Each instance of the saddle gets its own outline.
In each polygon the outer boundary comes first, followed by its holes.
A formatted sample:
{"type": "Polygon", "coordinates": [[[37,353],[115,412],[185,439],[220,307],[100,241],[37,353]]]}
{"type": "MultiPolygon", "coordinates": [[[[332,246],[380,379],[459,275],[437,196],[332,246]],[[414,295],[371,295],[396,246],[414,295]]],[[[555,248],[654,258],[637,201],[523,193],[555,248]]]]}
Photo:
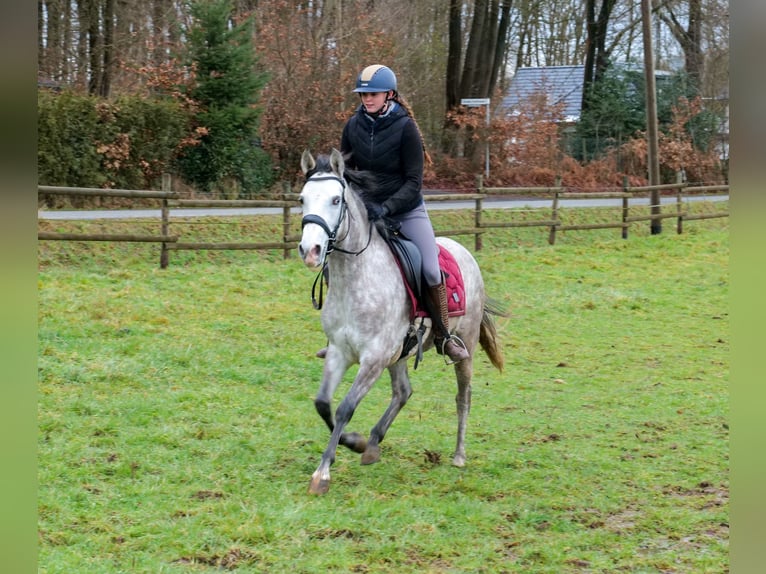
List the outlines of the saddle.
{"type": "MultiPolygon", "coordinates": [[[[415,243],[407,238],[390,222],[378,220],[377,225],[381,236],[385,239],[396,259],[411,303],[411,318],[412,324],[404,342],[401,357],[407,356],[416,345],[417,351],[414,369],[422,358],[422,340],[427,327],[425,321],[428,315],[422,302],[423,295],[422,284],[422,256],[415,243]],[[415,326],[415,321],[419,318],[419,325],[415,326]]],[[[460,316],[465,314],[465,289],[461,271],[453,255],[445,248],[439,245],[439,264],[446,288],[449,316],[460,316]]]]}

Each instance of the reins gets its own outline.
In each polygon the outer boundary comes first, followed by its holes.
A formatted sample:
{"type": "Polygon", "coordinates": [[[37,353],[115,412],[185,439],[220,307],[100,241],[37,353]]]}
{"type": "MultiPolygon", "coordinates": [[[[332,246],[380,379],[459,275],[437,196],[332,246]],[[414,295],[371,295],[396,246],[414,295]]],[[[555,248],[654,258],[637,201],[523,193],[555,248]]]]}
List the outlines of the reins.
{"type": "Polygon", "coordinates": [[[311,296],[314,309],[321,310],[323,303],[323,299],[324,283],[326,282],[321,280],[325,272],[327,266],[327,262],[325,261],[322,266],[314,281],[312,288],[312,292],[311,296]],[[319,283],[319,298],[317,301],[316,295],[317,283],[319,283]]]}

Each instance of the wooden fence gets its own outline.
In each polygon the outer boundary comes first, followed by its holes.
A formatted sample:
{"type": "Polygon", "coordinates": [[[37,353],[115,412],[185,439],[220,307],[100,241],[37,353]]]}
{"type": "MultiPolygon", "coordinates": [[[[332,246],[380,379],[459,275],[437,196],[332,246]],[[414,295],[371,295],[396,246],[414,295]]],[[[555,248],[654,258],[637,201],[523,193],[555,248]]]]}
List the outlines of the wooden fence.
{"type": "MultiPolygon", "coordinates": [[[[658,219],[676,218],[676,232],[682,234],[684,221],[728,217],[728,209],[702,214],[692,214],[687,211],[684,198],[694,195],[729,195],[729,185],[690,186],[683,182],[653,186],[629,187],[626,182],[620,191],[592,192],[572,192],[563,187],[558,179],[554,187],[519,187],[511,188],[483,187],[481,175],[477,180],[477,193],[465,194],[426,194],[425,202],[475,201],[474,226],[461,229],[436,229],[436,236],[474,235],[475,250],[482,250],[482,235],[492,229],[520,227],[549,227],[549,244],[555,244],[557,231],[620,228],[622,237],[627,239],[629,226],[633,223],[658,219]],[[485,200],[499,197],[514,197],[518,199],[539,198],[551,200],[550,216],[531,221],[483,221],[485,200]],[[590,224],[567,224],[562,219],[561,201],[568,199],[621,199],[620,220],[613,222],[590,224]],[[648,197],[652,192],[675,192],[676,202],[664,205],[675,208],[663,213],[659,209],[647,215],[630,215],[630,199],[648,197]]],[[[164,175],[162,181],[162,191],[55,187],[51,186],[38,186],[38,195],[87,196],[161,200],[159,235],[64,233],[38,231],[38,240],[146,242],[161,244],[160,267],[165,269],[169,263],[169,252],[175,250],[282,250],[285,259],[297,246],[301,236],[291,233],[291,210],[300,206],[295,193],[284,192],[281,199],[215,200],[182,199],[178,193],[171,191],[170,175],[164,175]],[[170,208],[277,208],[282,210],[282,233],[280,238],[272,242],[182,242],[180,236],[170,234],[170,208]]]]}
{"type": "Polygon", "coordinates": [[[679,179],[679,183],[650,186],[629,187],[626,178],[621,191],[591,192],[572,192],[561,186],[561,179],[557,178],[556,186],[547,188],[484,188],[480,176],[477,185],[480,197],[493,196],[540,197],[552,200],[550,218],[537,221],[486,223],[481,221],[481,205],[477,202],[477,209],[475,249],[480,250],[481,243],[480,229],[507,227],[532,226],[542,226],[549,227],[549,244],[555,244],[557,232],[561,231],[617,228],[621,229],[621,237],[627,240],[630,223],[670,218],[677,218],[676,229],[677,233],[683,233],[683,221],[728,217],[728,209],[714,213],[700,214],[691,214],[686,209],[683,198],[695,195],[729,195],[729,185],[691,186],[679,179]],[[567,225],[561,218],[560,201],[568,199],[621,199],[621,217],[619,221],[603,223],[567,225]],[[630,216],[630,199],[650,197],[653,192],[674,191],[676,200],[673,211],[662,213],[660,204],[656,213],[630,216]]]}

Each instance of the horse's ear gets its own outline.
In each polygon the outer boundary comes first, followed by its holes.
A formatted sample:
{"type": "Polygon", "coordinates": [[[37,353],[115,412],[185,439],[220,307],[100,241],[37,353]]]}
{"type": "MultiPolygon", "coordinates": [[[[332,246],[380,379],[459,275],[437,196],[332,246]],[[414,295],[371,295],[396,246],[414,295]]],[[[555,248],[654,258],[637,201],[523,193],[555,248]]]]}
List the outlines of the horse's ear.
{"type": "Polygon", "coordinates": [[[316,164],[315,160],[308,148],[303,151],[301,159],[301,169],[304,175],[305,175],[310,171],[315,168],[316,164]]]}
{"type": "Polygon", "coordinates": [[[330,159],[330,164],[333,171],[335,173],[342,179],[344,175],[344,167],[345,165],[344,161],[343,156],[340,151],[335,148],[333,148],[331,152],[330,159]]]}

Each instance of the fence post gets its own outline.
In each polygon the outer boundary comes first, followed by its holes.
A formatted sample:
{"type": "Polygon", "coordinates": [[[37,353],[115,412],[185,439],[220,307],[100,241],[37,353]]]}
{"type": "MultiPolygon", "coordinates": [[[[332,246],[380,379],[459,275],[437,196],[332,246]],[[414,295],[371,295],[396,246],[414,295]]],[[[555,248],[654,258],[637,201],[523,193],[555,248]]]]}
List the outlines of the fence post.
{"type": "Polygon", "coordinates": [[[683,172],[679,170],[676,175],[676,181],[679,185],[676,191],[677,197],[676,205],[678,218],[677,219],[677,234],[682,234],[683,230],[683,206],[682,202],[683,178],[683,172]]]}
{"type": "MultiPolygon", "coordinates": [[[[168,199],[164,197],[161,201],[161,234],[165,236],[169,235],[169,212],[168,199]]],[[[161,269],[167,268],[169,264],[169,252],[166,241],[161,243],[160,265],[161,269]]],[[[162,186],[161,188],[163,192],[171,192],[171,175],[168,173],[162,173],[162,186]]]]}
{"type": "Polygon", "coordinates": [[[286,246],[283,250],[283,259],[288,259],[290,255],[290,250],[287,246],[290,234],[290,222],[291,208],[287,200],[287,195],[291,190],[290,182],[285,180],[282,184],[282,201],[286,203],[283,204],[283,242],[286,246]]]}
{"type": "Polygon", "coordinates": [[[627,222],[629,214],[629,199],[627,195],[628,183],[628,177],[623,175],[623,192],[625,195],[622,199],[622,231],[621,235],[623,239],[628,239],[628,227],[627,222]]]}
{"type": "MultiPolygon", "coordinates": [[[[558,188],[554,193],[552,208],[552,214],[551,218],[553,222],[550,229],[548,243],[554,246],[556,237],[556,230],[559,219],[558,221],[559,196],[560,192],[558,188]]],[[[561,187],[562,177],[558,175],[555,180],[555,187],[561,187]]]]}
{"type": "MultiPolygon", "coordinates": [[[[476,229],[481,229],[481,215],[483,207],[483,199],[481,198],[476,199],[474,219],[476,229]]],[[[475,235],[475,250],[478,251],[482,249],[483,238],[482,233],[478,232],[475,235]]],[[[481,194],[485,193],[483,186],[483,178],[481,174],[476,177],[477,193],[481,194]]]]}

